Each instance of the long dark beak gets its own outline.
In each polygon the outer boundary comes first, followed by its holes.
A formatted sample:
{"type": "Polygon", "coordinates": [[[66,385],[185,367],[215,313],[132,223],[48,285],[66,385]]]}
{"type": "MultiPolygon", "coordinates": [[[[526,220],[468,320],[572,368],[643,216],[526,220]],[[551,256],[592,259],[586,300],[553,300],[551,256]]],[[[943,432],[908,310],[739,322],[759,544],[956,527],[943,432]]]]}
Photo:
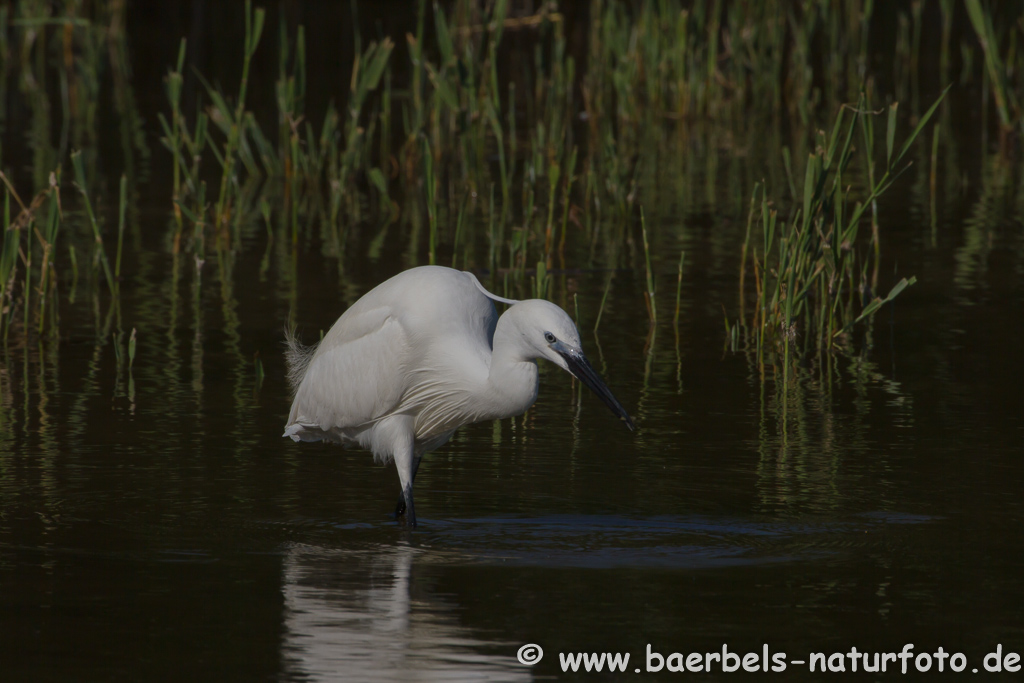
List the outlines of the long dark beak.
{"type": "Polygon", "coordinates": [[[583,354],[573,349],[555,347],[556,351],[564,358],[571,373],[599,397],[611,410],[615,414],[624,420],[626,425],[631,431],[635,430],[635,425],[627,412],[614,396],[583,354]]]}

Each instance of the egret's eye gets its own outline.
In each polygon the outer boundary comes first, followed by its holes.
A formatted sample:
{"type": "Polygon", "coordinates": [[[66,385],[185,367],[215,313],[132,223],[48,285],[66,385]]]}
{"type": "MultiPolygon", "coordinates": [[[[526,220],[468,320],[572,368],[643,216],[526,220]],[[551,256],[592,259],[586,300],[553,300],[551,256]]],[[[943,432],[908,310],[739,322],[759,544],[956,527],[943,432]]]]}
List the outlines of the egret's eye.
{"type": "Polygon", "coordinates": [[[555,343],[556,339],[556,338],[553,334],[549,332],[545,332],[544,335],[545,341],[550,344],[551,344],[555,343]]]}

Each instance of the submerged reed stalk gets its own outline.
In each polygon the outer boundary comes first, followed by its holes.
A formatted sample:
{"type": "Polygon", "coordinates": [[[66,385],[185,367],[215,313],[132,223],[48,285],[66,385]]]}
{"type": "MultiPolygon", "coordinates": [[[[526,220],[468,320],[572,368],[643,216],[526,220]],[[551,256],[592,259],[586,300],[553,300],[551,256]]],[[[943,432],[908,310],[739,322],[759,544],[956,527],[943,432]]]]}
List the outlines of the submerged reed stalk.
{"type": "Polygon", "coordinates": [[[657,314],[653,273],[651,264],[650,251],[643,208],[641,208],[641,225],[646,267],[646,281],[647,289],[645,292],[645,301],[651,325],[653,326],[657,321],[657,314]]]}

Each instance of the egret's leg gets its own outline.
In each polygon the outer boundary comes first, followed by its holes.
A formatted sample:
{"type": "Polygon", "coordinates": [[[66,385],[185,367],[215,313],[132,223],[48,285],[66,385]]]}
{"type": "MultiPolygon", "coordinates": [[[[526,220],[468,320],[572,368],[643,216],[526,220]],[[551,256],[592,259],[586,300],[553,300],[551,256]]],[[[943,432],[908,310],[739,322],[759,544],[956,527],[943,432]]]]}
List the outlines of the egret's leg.
{"type": "Polygon", "coordinates": [[[405,506],[405,524],[411,527],[416,527],[416,521],[412,490],[415,473],[418,463],[418,459],[415,454],[414,449],[413,438],[402,439],[402,443],[398,444],[394,454],[394,458],[402,489],[402,495],[405,506]]]}
{"type": "Polygon", "coordinates": [[[413,528],[417,526],[414,503],[413,502],[412,486],[411,485],[405,489],[403,495],[406,509],[405,512],[405,522],[406,526],[413,528]]]}
{"type": "MultiPolygon", "coordinates": [[[[406,511],[406,501],[404,491],[400,495],[396,505],[396,517],[401,517],[406,511]]],[[[413,483],[423,456],[421,455],[415,457],[412,472],[412,480],[413,483]]]]}

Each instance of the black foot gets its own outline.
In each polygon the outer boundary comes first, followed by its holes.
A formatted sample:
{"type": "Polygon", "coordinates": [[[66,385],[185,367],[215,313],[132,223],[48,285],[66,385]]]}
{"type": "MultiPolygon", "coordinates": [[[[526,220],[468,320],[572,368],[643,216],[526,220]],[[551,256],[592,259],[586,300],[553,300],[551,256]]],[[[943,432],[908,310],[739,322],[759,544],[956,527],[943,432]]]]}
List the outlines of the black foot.
{"type": "Polygon", "coordinates": [[[400,498],[396,506],[396,519],[403,522],[407,526],[413,528],[417,527],[415,512],[411,491],[403,494],[400,498]]]}
{"type": "Polygon", "coordinates": [[[408,509],[409,514],[405,520],[406,525],[412,527],[416,526],[415,514],[411,488],[422,459],[422,454],[414,459],[412,474],[408,491],[403,491],[400,495],[396,505],[395,513],[396,519],[400,519],[405,515],[408,509]]]}
{"type": "Polygon", "coordinates": [[[403,502],[401,505],[401,512],[396,511],[396,521],[403,525],[412,528],[416,528],[417,524],[414,512],[409,512],[403,502]]]}

